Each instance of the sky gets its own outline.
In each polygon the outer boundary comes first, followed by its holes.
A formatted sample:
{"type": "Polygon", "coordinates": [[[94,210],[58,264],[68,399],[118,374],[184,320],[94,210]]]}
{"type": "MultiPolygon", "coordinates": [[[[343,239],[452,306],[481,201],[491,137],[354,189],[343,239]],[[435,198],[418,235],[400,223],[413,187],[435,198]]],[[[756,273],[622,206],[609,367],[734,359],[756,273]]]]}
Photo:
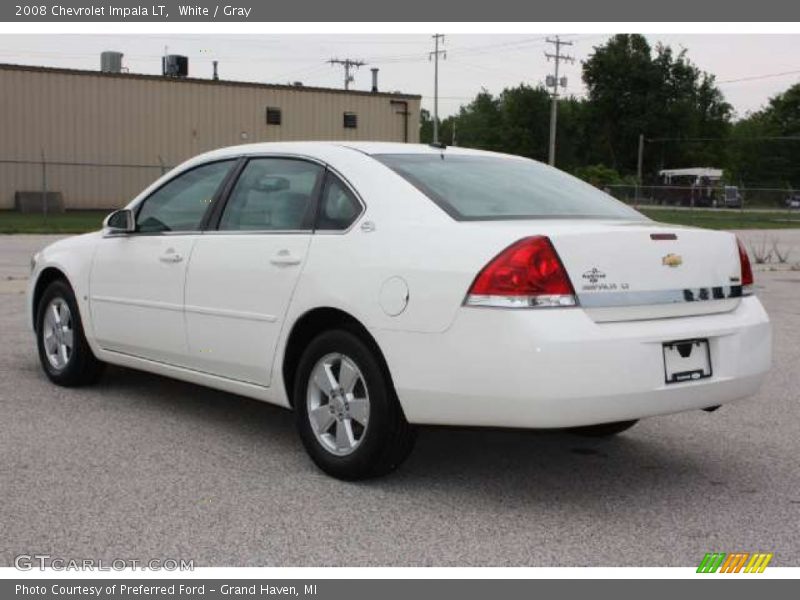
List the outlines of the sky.
{"type": "MultiPolygon", "coordinates": [[[[190,77],[212,77],[212,60],[218,60],[221,79],[275,83],[301,82],[312,86],[343,87],[343,67],[325,62],[332,58],[352,58],[369,63],[356,71],[352,89],[370,90],[372,66],[380,68],[379,89],[423,95],[422,107],[433,110],[434,68],[428,56],[434,45],[430,35],[408,34],[365,35],[361,34],[301,35],[132,35],[0,35],[0,62],[98,70],[103,49],[124,52],[123,65],[133,73],[160,74],[160,58],[165,52],[188,55],[190,77]]],[[[764,106],[769,98],[800,81],[800,34],[647,34],[651,45],[661,42],[679,50],[685,48],[691,61],[703,70],[716,75],[719,87],[740,118],[764,106]]],[[[483,88],[493,93],[523,83],[537,86],[553,68],[543,53],[554,50],[542,34],[502,34],[482,35],[446,34],[443,46],[447,56],[439,65],[439,117],[453,114],[483,88]]],[[[584,96],[580,65],[610,34],[571,34],[559,33],[564,40],[573,43],[562,51],[575,57],[574,63],[562,64],[562,74],[568,77],[567,95],[584,96]]]]}

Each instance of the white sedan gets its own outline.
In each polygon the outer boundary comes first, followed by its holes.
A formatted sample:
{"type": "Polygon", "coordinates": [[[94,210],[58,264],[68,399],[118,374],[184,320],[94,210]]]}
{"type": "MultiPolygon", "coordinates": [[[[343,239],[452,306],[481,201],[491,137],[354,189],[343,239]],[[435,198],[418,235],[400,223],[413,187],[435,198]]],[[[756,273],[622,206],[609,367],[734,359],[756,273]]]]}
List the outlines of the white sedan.
{"type": "Polygon", "coordinates": [[[95,382],[104,362],[140,369],[294,408],[300,436],[314,463],[336,478],[354,479],[380,475],[396,467],[411,451],[415,424],[574,429],[593,436],[619,433],[644,417],[717,406],[756,393],[771,364],[771,332],[768,317],[753,291],[753,274],[745,251],[733,234],[659,224],[579,180],[535,161],[487,152],[420,145],[348,142],[255,144],[222,149],[193,158],[155,182],[124,209],[110,214],[100,231],[56,242],[33,257],[28,306],[44,371],[54,383],[71,386],[95,382]]]}

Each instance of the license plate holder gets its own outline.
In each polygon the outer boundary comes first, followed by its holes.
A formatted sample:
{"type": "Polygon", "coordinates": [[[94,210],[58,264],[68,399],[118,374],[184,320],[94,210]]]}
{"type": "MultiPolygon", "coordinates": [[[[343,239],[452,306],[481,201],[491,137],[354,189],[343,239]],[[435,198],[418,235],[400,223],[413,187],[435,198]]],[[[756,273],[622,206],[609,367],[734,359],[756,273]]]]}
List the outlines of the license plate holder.
{"type": "Polygon", "coordinates": [[[667,342],[662,344],[664,363],[665,384],[671,384],[704,379],[712,376],[712,369],[709,344],[708,339],[692,339],[667,342]]]}

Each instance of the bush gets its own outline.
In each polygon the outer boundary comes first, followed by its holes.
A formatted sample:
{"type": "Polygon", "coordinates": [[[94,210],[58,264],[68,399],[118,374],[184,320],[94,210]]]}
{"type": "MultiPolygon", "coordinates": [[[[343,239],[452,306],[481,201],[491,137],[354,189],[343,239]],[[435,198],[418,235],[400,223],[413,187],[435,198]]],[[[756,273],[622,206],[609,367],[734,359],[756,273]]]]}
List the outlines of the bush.
{"type": "Polygon", "coordinates": [[[590,165],[576,168],[572,174],[596,187],[601,188],[611,185],[635,185],[635,179],[629,178],[623,178],[615,169],[607,167],[602,164],[590,165]]]}

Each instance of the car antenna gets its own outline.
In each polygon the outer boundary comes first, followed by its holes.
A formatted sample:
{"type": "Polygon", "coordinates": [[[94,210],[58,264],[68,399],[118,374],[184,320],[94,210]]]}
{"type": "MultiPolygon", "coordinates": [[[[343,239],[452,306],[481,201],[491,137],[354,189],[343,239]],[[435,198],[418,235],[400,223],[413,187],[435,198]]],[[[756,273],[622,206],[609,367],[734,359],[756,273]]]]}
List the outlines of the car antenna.
{"type": "MultiPolygon", "coordinates": [[[[429,145],[430,147],[438,149],[442,151],[446,150],[446,146],[444,143],[440,142],[431,142],[429,145]]],[[[444,159],[444,152],[441,152],[440,157],[443,161],[444,159]]]]}

